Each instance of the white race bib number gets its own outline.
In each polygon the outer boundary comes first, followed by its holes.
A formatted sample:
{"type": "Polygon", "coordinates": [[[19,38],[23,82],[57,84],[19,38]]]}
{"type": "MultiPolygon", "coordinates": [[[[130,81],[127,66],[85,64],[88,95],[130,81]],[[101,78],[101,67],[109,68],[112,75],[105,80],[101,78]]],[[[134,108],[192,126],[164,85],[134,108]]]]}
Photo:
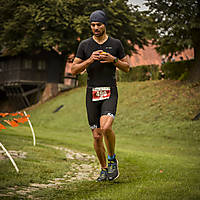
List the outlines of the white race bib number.
{"type": "Polygon", "coordinates": [[[98,88],[93,88],[92,91],[92,101],[98,101],[108,99],[110,98],[111,92],[110,87],[96,87],[98,88]]]}

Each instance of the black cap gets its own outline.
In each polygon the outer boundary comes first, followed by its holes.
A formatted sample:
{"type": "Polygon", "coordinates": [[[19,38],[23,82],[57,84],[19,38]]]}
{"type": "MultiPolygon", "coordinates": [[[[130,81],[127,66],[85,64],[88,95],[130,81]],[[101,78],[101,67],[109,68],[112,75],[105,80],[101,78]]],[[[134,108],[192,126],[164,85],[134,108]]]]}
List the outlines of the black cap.
{"type": "Polygon", "coordinates": [[[92,12],[90,16],[90,22],[100,22],[106,25],[107,25],[107,18],[105,12],[101,10],[97,10],[93,12],[92,12]]]}

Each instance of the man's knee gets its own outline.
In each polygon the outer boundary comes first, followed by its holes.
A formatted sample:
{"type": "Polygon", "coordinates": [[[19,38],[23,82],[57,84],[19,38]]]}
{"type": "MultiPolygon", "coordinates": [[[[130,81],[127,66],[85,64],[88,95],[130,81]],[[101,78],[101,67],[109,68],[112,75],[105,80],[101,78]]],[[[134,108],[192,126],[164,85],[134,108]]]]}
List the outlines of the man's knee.
{"type": "Polygon", "coordinates": [[[109,134],[112,132],[112,127],[111,126],[107,126],[105,125],[101,127],[101,130],[104,135],[109,134]]]}
{"type": "Polygon", "coordinates": [[[104,136],[105,135],[112,133],[112,126],[113,120],[114,118],[108,115],[103,115],[100,119],[100,128],[104,136]]]}
{"type": "Polygon", "coordinates": [[[102,136],[102,132],[99,128],[98,130],[94,130],[92,131],[93,133],[93,137],[95,141],[98,141],[102,140],[103,134],[102,136]]]}

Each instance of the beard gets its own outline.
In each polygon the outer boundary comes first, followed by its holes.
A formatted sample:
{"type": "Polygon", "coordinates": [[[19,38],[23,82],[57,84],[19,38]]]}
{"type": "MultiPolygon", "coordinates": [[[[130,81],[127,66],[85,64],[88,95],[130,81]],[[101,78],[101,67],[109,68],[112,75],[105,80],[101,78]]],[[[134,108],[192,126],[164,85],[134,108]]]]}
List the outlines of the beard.
{"type": "Polygon", "coordinates": [[[98,33],[94,32],[94,34],[96,37],[100,37],[104,35],[105,31],[104,29],[101,33],[100,30],[98,33]]]}

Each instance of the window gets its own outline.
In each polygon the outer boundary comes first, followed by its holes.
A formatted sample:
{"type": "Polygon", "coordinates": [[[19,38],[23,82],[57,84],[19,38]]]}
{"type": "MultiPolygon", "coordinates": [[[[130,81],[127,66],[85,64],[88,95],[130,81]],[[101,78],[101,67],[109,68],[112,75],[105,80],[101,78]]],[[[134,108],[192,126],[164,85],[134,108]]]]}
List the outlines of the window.
{"type": "Polygon", "coordinates": [[[45,60],[39,60],[38,63],[38,70],[43,71],[45,71],[46,67],[46,63],[45,60]]]}
{"type": "Polygon", "coordinates": [[[32,69],[32,60],[28,59],[24,59],[23,62],[24,69],[32,69]]]}
{"type": "Polygon", "coordinates": [[[3,62],[0,62],[0,73],[3,72],[3,62]]]}
{"type": "Polygon", "coordinates": [[[2,72],[6,70],[6,62],[5,61],[1,61],[0,64],[0,72],[2,72]]]}

